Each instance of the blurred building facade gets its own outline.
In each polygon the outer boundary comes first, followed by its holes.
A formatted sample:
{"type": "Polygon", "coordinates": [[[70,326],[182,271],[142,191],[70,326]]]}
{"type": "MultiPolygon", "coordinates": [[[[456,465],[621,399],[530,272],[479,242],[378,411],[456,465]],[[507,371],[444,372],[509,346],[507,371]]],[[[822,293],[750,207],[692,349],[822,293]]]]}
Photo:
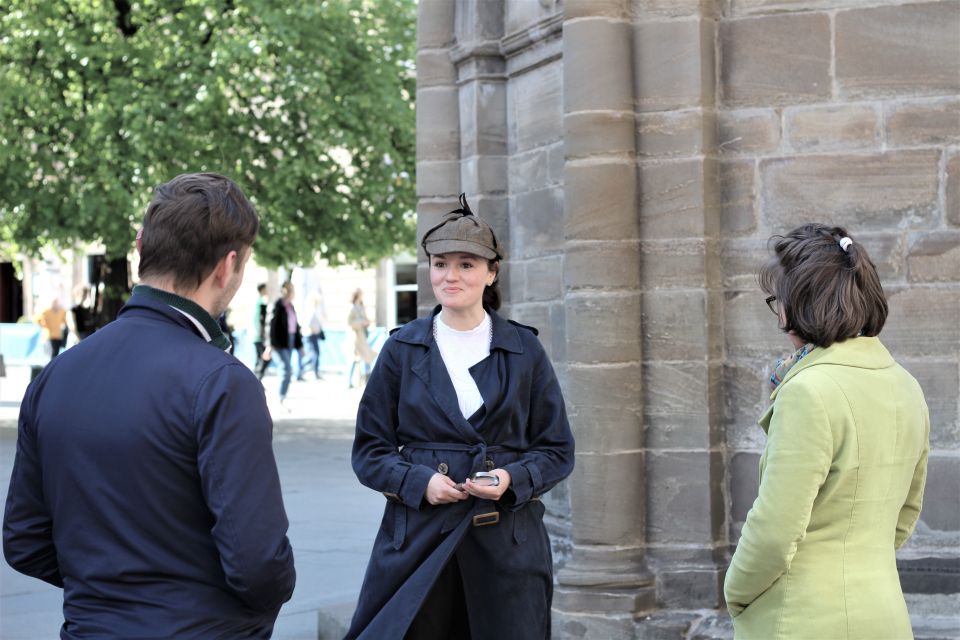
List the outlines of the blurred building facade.
{"type": "MultiPolygon", "coordinates": [[[[768,376],[774,359],[791,348],[767,310],[755,279],[770,237],[811,219],[846,226],[876,260],[892,309],[881,339],[926,390],[932,421],[928,484],[921,522],[899,559],[905,592],[957,598],[960,551],[960,11],[957,0],[911,3],[881,0],[420,0],[418,30],[417,160],[418,224],[421,235],[466,192],[474,210],[492,222],[508,248],[503,270],[507,315],[537,328],[561,378],[578,446],[576,471],[546,499],[558,566],[553,629],[558,638],[710,637],[729,633],[721,589],[726,565],[756,491],[763,434],[755,423],[768,401],[768,376]]],[[[418,267],[421,313],[433,304],[423,253],[418,267]]]]}

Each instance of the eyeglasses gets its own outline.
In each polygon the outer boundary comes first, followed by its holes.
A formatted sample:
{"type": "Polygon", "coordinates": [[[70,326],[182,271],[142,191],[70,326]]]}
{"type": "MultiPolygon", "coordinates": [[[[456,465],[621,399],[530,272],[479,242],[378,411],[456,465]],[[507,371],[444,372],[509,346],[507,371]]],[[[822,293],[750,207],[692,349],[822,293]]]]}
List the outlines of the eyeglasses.
{"type": "Polygon", "coordinates": [[[779,317],[779,307],[776,296],[773,295],[766,297],[765,302],[766,304],[771,311],[773,313],[779,317]]]}

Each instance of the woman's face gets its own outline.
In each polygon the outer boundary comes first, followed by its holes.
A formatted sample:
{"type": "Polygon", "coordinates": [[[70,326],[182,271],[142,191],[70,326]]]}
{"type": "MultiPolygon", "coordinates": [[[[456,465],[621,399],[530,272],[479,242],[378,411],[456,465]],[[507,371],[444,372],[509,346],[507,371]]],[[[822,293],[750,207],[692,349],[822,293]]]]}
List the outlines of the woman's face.
{"type": "Polygon", "coordinates": [[[485,287],[493,283],[496,277],[496,271],[490,269],[489,261],[476,255],[464,253],[435,254],[430,257],[430,278],[435,297],[444,309],[456,311],[467,311],[477,308],[482,308],[482,298],[485,287]]]}

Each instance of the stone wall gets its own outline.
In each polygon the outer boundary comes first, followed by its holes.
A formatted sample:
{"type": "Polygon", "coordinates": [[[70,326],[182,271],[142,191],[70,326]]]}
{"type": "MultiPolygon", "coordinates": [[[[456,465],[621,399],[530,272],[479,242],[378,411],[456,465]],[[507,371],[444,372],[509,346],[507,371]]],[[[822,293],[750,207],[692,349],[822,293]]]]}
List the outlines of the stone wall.
{"type": "MultiPolygon", "coordinates": [[[[555,637],[589,638],[694,637],[728,633],[720,588],[729,553],[756,492],[762,433],[754,423],[767,403],[770,363],[789,348],[755,283],[769,236],[811,219],[843,225],[873,254],[889,298],[891,314],[881,339],[920,381],[927,395],[933,425],[927,496],[918,531],[900,557],[906,570],[942,572],[910,583],[958,590],[945,571],[960,549],[960,39],[959,0],[913,3],[853,0],[420,0],[418,40],[418,222],[421,234],[466,191],[474,209],[493,223],[508,249],[502,277],[508,316],[537,328],[560,376],[578,444],[576,472],[546,498],[556,548],[555,637]]],[[[423,312],[433,304],[422,253],[420,297],[423,312]]]]}

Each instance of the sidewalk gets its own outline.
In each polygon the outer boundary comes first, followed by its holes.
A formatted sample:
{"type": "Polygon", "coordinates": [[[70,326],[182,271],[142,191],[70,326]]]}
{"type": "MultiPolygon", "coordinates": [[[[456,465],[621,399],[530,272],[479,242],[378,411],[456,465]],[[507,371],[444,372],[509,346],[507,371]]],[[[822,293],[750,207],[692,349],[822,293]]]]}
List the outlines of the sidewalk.
{"type": "MultiPolygon", "coordinates": [[[[280,378],[271,372],[263,382],[274,422],[274,450],[278,463],[298,575],[294,597],[282,609],[273,637],[280,640],[306,640],[341,637],[355,602],[383,509],[384,497],[360,485],[349,466],[356,408],[362,392],[358,389],[348,389],[344,375],[328,375],[322,380],[293,381],[285,408],[275,401],[280,378]],[[324,620],[321,630],[317,625],[320,618],[324,620]]],[[[15,640],[55,637],[62,622],[62,592],[39,581],[20,575],[4,564],[0,573],[0,638],[15,640]]],[[[21,398],[29,380],[29,369],[8,369],[6,378],[0,378],[0,499],[4,502],[15,450],[16,422],[21,398]]]]}

